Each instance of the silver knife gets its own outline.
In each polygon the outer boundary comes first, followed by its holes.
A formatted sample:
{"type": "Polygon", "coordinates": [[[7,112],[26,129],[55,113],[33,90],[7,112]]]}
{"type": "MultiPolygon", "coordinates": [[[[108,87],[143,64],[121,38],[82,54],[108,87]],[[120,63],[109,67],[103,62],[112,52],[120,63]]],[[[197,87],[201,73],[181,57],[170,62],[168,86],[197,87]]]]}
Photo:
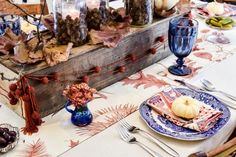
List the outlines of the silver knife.
{"type": "Polygon", "coordinates": [[[182,80],[174,79],[174,81],[179,83],[184,86],[185,86],[190,89],[196,91],[201,92],[205,92],[207,91],[201,88],[186,82],[182,80]]]}

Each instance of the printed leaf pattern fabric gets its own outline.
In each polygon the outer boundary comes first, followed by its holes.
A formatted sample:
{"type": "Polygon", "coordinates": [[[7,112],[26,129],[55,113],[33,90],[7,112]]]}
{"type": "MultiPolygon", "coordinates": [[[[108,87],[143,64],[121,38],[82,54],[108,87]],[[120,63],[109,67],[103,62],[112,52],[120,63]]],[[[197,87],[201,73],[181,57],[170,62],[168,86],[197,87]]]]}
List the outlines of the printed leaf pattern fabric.
{"type": "Polygon", "coordinates": [[[123,85],[131,85],[135,88],[137,89],[138,88],[141,86],[143,86],[144,89],[155,86],[157,87],[161,87],[169,84],[163,80],[161,80],[155,77],[154,75],[148,74],[145,75],[141,70],[138,74],[134,74],[138,76],[139,77],[133,78],[132,77],[132,76],[127,78],[123,80],[122,79],[123,85]]]}
{"type": "Polygon", "coordinates": [[[42,142],[39,138],[37,141],[32,143],[33,144],[27,144],[24,149],[25,150],[20,151],[20,152],[19,156],[22,157],[51,157],[48,153],[47,155],[47,151],[46,148],[44,144],[44,142],[42,142]]]}
{"type": "Polygon", "coordinates": [[[138,106],[126,104],[124,105],[118,105],[114,107],[110,106],[112,107],[105,108],[97,111],[92,115],[94,115],[94,119],[92,123],[90,125],[77,129],[77,134],[81,135],[85,135],[92,136],[104,130],[108,127],[117,122],[122,118],[123,118],[136,111],[138,106]]]}

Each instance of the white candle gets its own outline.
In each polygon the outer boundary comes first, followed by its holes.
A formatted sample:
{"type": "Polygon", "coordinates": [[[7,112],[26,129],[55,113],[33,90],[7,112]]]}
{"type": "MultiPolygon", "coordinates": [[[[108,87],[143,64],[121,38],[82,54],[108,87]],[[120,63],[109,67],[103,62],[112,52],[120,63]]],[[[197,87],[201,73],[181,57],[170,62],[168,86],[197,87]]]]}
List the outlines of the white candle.
{"type": "Polygon", "coordinates": [[[86,0],[86,3],[89,10],[91,10],[95,8],[99,8],[100,4],[100,0],[86,0]]]}

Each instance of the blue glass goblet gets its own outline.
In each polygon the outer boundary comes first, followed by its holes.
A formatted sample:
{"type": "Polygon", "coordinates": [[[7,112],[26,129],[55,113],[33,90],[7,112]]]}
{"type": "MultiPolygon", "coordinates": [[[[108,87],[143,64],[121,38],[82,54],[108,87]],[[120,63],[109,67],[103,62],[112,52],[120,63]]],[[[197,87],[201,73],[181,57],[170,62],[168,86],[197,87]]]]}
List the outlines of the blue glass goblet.
{"type": "Polygon", "coordinates": [[[170,20],[169,25],[168,35],[168,39],[169,47],[172,53],[178,58],[176,62],[177,64],[169,67],[168,70],[170,73],[179,76],[183,76],[191,74],[191,69],[185,65],[184,64],[184,58],[188,56],[191,53],[192,49],[197,37],[198,27],[198,22],[195,20],[182,17],[178,17],[170,20]]]}

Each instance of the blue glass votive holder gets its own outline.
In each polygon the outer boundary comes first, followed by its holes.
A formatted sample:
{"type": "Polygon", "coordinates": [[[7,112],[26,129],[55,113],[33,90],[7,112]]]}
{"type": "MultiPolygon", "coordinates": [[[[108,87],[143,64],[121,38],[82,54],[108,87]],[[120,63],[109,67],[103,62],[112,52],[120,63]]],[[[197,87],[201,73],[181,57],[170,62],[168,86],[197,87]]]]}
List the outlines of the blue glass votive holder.
{"type": "Polygon", "coordinates": [[[6,28],[10,28],[13,32],[14,33],[17,35],[19,35],[21,31],[20,18],[19,16],[11,15],[0,15],[0,36],[4,34],[6,29],[6,28]]]}

